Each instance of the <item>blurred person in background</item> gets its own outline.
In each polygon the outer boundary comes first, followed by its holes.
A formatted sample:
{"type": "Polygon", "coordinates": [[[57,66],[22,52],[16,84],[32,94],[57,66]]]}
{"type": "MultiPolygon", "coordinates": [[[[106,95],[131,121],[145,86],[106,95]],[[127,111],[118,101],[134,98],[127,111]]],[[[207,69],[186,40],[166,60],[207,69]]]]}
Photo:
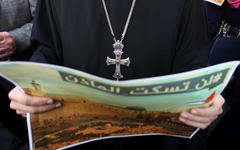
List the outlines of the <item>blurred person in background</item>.
{"type": "MultiPolygon", "coordinates": [[[[208,16],[208,19],[212,41],[212,46],[210,54],[210,64],[212,65],[235,60],[240,60],[240,0],[226,0],[222,6],[218,6],[208,2],[206,2],[206,8],[208,16]]],[[[224,96],[226,100],[225,107],[224,115],[220,121],[212,132],[209,137],[208,142],[209,149],[240,149],[239,142],[235,139],[240,133],[240,124],[238,120],[240,120],[240,110],[239,112],[240,104],[240,69],[239,67],[235,72],[233,80],[231,82],[224,92],[224,96]]]]}

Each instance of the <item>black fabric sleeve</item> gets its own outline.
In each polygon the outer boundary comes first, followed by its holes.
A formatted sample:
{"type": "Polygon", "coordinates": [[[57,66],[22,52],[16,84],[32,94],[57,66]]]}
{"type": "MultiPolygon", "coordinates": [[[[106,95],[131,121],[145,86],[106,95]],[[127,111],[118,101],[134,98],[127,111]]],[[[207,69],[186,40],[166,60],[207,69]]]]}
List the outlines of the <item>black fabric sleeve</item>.
{"type": "Polygon", "coordinates": [[[178,35],[178,39],[176,48],[176,52],[173,64],[173,73],[196,69],[202,67],[206,66],[208,62],[208,58],[210,47],[210,41],[209,37],[208,30],[207,18],[204,6],[202,0],[185,0],[185,4],[182,12],[181,21],[179,28],[178,35]]]}
{"type": "MultiPolygon", "coordinates": [[[[16,136],[20,138],[24,143],[28,143],[28,134],[26,124],[26,119],[21,116],[17,114],[15,110],[10,109],[10,101],[8,97],[8,94],[15,86],[11,83],[5,79],[4,80],[1,76],[0,78],[0,98],[1,96],[0,103],[0,124],[4,125],[2,126],[4,127],[0,127],[0,129],[2,128],[6,128],[12,133],[16,136]]],[[[0,138],[10,138],[8,137],[3,137],[1,134],[0,138]]]]}
{"type": "Polygon", "coordinates": [[[34,20],[34,24],[33,26],[31,40],[35,50],[32,57],[31,57],[30,61],[46,63],[61,65],[62,65],[62,55],[61,40],[58,31],[57,21],[57,17],[52,13],[53,7],[52,9],[51,1],[47,0],[40,0],[37,6],[35,19],[34,20]]]}

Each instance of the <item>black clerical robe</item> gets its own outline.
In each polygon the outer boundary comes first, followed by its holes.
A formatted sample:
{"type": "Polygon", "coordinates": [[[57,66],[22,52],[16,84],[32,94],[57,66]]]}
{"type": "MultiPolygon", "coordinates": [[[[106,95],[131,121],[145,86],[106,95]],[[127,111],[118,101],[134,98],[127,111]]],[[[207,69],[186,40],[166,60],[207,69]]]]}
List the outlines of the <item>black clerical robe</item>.
{"type": "MultiPolygon", "coordinates": [[[[164,75],[185,71],[202,67],[207,64],[209,49],[209,43],[207,29],[207,23],[202,0],[137,0],[124,41],[123,42],[124,46],[122,58],[130,57],[131,62],[130,67],[122,66],[121,69],[125,79],[131,79],[149,77],[164,75]]],[[[101,0],[41,0],[39,4],[32,33],[32,39],[36,50],[32,58],[32,61],[42,62],[66,66],[106,78],[111,79],[115,70],[115,66],[106,66],[106,60],[107,56],[114,58],[113,47],[113,41],[104,11],[101,0]]],[[[156,136],[104,140],[85,144],[80,148],[84,149],[150,149],[154,147],[156,149],[161,149],[165,148],[170,149],[203,149],[202,145],[197,144],[196,140],[190,140],[156,136]]],[[[131,0],[105,0],[115,34],[117,39],[120,39],[132,2],[131,0]]]]}
{"type": "MultiPolygon", "coordinates": [[[[169,74],[184,71],[201,67],[206,65],[209,51],[208,47],[207,24],[204,11],[201,0],[173,0],[169,1],[149,0],[137,0],[125,38],[123,42],[124,46],[122,58],[130,57],[131,64],[129,68],[122,66],[122,72],[126,79],[149,77],[169,74]]],[[[101,0],[42,0],[39,6],[38,15],[36,18],[33,30],[32,38],[38,48],[32,60],[62,65],[84,71],[99,76],[111,79],[115,69],[114,65],[110,66],[105,65],[107,56],[114,58],[112,43],[114,43],[106,18],[101,0]]],[[[106,0],[107,7],[116,37],[119,40],[123,31],[132,1],[130,0],[106,0]]]]}

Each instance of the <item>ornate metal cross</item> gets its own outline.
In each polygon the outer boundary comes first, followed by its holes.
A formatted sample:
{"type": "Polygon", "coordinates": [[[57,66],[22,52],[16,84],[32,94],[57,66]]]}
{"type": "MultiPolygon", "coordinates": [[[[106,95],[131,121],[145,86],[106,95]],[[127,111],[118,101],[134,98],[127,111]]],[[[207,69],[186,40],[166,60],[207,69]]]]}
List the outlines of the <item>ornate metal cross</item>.
{"type": "Polygon", "coordinates": [[[129,67],[130,63],[130,61],[129,57],[125,59],[121,59],[121,57],[123,53],[122,48],[123,50],[124,46],[119,40],[117,41],[113,44],[114,51],[113,51],[115,55],[115,59],[110,59],[112,58],[107,57],[106,62],[108,66],[111,65],[115,64],[116,65],[115,72],[113,75],[113,77],[117,79],[118,80],[123,78],[123,74],[122,76],[120,67],[121,65],[125,65],[129,67]]]}

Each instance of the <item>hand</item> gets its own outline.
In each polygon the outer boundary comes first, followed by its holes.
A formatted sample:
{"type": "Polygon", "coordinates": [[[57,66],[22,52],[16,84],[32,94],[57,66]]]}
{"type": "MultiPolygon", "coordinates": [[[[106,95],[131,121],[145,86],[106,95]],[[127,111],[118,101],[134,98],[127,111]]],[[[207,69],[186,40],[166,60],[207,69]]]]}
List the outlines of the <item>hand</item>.
{"type": "Polygon", "coordinates": [[[189,112],[181,112],[179,119],[179,120],[187,125],[192,126],[198,128],[205,129],[220,115],[223,111],[222,107],[225,101],[223,97],[220,95],[214,99],[213,103],[210,107],[204,108],[194,108],[189,112]]]}
{"type": "Polygon", "coordinates": [[[16,112],[16,113],[21,115],[24,117],[26,117],[26,113],[40,113],[52,110],[61,106],[61,104],[60,102],[56,102],[53,100],[49,98],[41,97],[30,96],[22,92],[17,88],[12,89],[9,94],[9,99],[11,100],[10,104],[10,108],[17,111],[16,112]]]}
{"type": "Polygon", "coordinates": [[[4,40],[4,38],[1,34],[1,31],[0,33],[0,42],[4,40]]]}
{"type": "Polygon", "coordinates": [[[16,41],[15,39],[10,33],[6,32],[0,32],[0,61],[3,60],[7,60],[8,57],[16,53],[16,41]]]}

